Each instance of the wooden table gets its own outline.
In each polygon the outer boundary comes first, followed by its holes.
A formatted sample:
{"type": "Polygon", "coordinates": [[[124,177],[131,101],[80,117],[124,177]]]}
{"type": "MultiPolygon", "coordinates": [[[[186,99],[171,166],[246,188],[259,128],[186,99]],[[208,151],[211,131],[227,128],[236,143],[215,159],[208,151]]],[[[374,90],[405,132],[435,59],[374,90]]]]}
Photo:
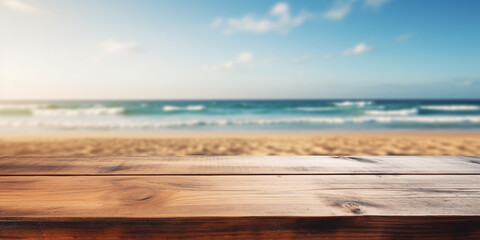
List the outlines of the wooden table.
{"type": "Polygon", "coordinates": [[[480,239],[480,157],[335,157],[309,156],[287,157],[188,157],[0,157],[0,239],[175,239],[248,239],[253,238],[278,239],[480,239]]]}

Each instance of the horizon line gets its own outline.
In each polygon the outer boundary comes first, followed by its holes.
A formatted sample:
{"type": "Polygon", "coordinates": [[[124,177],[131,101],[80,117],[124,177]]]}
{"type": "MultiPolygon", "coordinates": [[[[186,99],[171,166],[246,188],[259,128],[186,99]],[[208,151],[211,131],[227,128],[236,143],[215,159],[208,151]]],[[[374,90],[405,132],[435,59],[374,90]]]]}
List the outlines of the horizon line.
{"type": "Polygon", "coordinates": [[[434,101],[439,100],[472,101],[480,101],[480,98],[204,98],[193,98],[163,99],[159,98],[151,99],[134,98],[128,99],[117,99],[113,98],[109,99],[97,99],[93,98],[89,99],[62,99],[0,99],[0,102],[23,102],[34,101],[32,102],[41,101],[278,101],[289,100],[293,101],[324,100],[354,100],[358,101],[365,100],[390,100],[394,101],[399,100],[430,100],[434,101]]]}

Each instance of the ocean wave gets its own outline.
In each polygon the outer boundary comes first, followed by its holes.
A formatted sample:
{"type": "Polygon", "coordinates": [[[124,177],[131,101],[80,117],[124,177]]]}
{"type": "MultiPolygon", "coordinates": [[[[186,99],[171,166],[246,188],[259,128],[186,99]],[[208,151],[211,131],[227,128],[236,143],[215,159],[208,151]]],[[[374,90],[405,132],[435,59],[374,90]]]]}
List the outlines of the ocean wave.
{"type": "Polygon", "coordinates": [[[339,102],[333,103],[337,106],[352,106],[361,107],[374,104],[373,103],[373,101],[341,101],[343,102],[339,102]]]}
{"type": "Polygon", "coordinates": [[[227,119],[205,120],[172,121],[136,120],[86,121],[88,120],[50,120],[44,119],[30,120],[0,120],[0,127],[21,127],[75,129],[151,129],[191,127],[200,126],[217,126],[240,125],[264,125],[287,124],[351,124],[374,123],[386,124],[393,123],[406,123],[437,124],[467,123],[476,124],[480,123],[480,116],[463,116],[459,117],[449,116],[438,116],[434,117],[428,116],[394,116],[386,116],[366,117],[313,117],[270,119],[247,119],[241,120],[227,119]]]}
{"type": "Polygon", "coordinates": [[[422,109],[432,110],[447,111],[467,111],[480,110],[480,106],[470,105],[434,105],[426,105],[419,107],[422,109]]]}
{"type": "Polygon", "coordinates": [[[435,117],[425,116],[414,116],[416,117],[409,116],[401,117],[397,116],[395,117],[387,116],[369,117],[365,116],[363,117],[315,117],[305,118],[307,117],[299,118],[271,119],[247,120],[239,120],[229,122],[235,124],[256,124],[260,125],[269,124],[281,124],[288,123],[286,124],[297,123],[319,123],[334,124],[357,123],[397,123],[395,122],[402,123],[480,123],[480,116],[464,116],[460,117],[448,116],[435,117]]]}
{"type": "Polygon", "coordinates": [[[163,107],[163,111],[183,111],[187,110],[188,111],[200,111],[206,108],[202,105],[192,105],[184,107],[173,106],[171,105],[167,105],[163,107]]]}
{"type": "Polygon", "coordinates": [[[336,108],[330,107],[298,107],[293,109],[296,109],[294,110],[305,111],[324,111],[333,110],[336,108]]]}
{"type": "Polygon", "coordinates": [[[403,116],[412,115],[416,115],[418,112],[418,110],[414,108],[415,109],[410,109],[392,110],[373,110],[365,111],[366,114],[371,115],[388,115],[386,116],[393,115],[399,115],[403,116]]]}
{"type": "Polygon", "coordinates": [[[32,109],[32,114],[36,116],[101,116],[120,115],[124,113],[125,109],[121,107],[93,107],[91,108],[83,108],[73,109],[69,108],[47,109],[32,109]]]}

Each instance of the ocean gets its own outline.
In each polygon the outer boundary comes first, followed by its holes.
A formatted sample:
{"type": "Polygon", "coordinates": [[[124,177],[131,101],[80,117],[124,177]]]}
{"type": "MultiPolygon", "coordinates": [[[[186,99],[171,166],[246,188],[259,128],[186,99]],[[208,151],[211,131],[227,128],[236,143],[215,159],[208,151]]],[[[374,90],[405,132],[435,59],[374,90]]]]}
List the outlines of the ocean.
{"type": "Polygon", "coordinates": [[[98,131],[172,132],[179,131],[226,131],[230,132],[239,131],[376,131],[417,130],[448,131],[452,130],[469,131],[480,131],[480,100],[380,100],[376,99],[356,100],[338,100],[232,100],[162,101],[158,100],[144,101],[60,101],[28,102],[0,102],[0,132],[7,132],[98,131]]]}

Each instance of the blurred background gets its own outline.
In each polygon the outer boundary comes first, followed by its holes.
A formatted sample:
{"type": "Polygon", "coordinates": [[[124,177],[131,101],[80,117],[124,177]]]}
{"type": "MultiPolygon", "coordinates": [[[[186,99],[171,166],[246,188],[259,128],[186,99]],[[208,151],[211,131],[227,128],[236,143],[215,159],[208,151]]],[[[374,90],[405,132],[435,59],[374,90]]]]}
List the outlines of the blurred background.
{"type": "Polygon", "coordinates": [[[383,155],[480,155],[480,2],[475,0],[449,1],[350,0],[314,1],[148,1],[127,1],[0,0],[0,155],[175,155],[196,154],[219,155],[328,155],[332,154],[383,155]]]}

